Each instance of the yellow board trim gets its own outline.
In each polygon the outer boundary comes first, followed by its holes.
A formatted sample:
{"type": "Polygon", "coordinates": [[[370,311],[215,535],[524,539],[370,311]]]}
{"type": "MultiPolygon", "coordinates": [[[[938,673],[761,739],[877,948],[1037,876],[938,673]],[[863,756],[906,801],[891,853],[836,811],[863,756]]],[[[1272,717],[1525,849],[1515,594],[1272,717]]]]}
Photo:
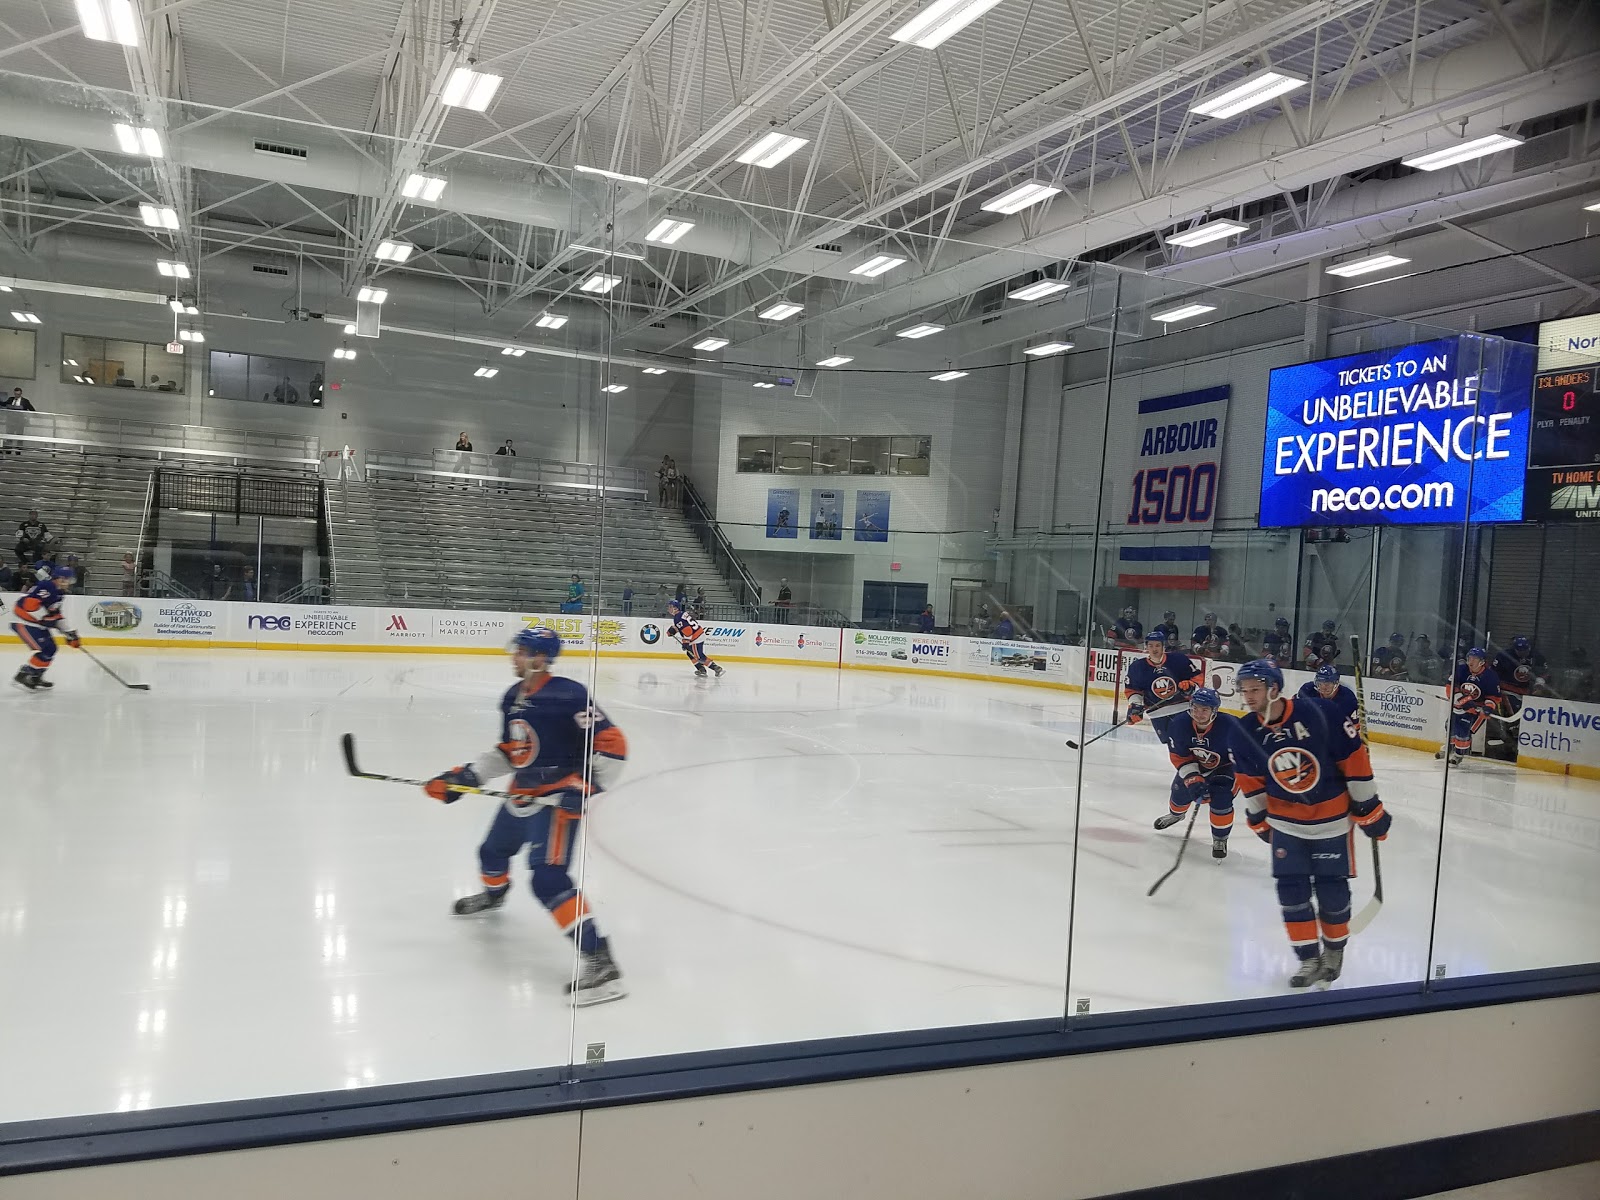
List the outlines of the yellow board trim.
{"type": "Polygon", "coordinates": [[[1532,757],[1519,753],[1516,766],[1561,775],[1600,780],[1600,766],[1592,766],[1532,757]]]}

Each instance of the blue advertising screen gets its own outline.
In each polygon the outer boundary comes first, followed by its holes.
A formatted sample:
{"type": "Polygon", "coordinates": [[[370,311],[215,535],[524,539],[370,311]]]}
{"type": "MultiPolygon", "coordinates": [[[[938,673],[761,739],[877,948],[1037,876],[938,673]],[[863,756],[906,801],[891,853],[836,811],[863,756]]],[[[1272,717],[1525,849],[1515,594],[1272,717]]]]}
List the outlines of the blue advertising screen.
{"type": "Polygon", "coordinates": [[[1523,514],[1523,490],[1528,451],[1534,347],[1462,336],[1274,369],[1270,374],[1259,522],[1264,527],[1323,525],[1375,525],[1521,521],[1523,514]]]}

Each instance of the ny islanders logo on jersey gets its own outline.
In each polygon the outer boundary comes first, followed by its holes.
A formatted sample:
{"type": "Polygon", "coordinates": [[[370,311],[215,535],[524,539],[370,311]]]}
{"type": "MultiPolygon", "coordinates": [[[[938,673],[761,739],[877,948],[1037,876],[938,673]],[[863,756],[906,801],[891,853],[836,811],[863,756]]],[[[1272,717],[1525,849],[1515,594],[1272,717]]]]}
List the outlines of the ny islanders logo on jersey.
{"type": "Polygon", "coordinates": [[[1468,702],[1479,700],[1482,694],[1481,688],[1477,682],[1469,679],[1459,685],[1459,693],[1462,700],[1468,702]]]}
{"type": "Polygon", "coordinates": [[[515,718],[509,722],[507,728],[508,740],[499,746],[513,767],[519,769],[531,765],[537,758],[540,743],[530,724],[522,718],[515,718]]]}
{"type": "Polygon", "coordinates": [[[1204,772],[1209,772],[1215,769],[1221,762],[1221,756],[1214,751],[1203,745],[1193,745],[1191,749],[1191,754],[1204,772]]]}
{"type": "Polygon", "coordinates": [[[1169,676],[1160,676],[1151,683],[1151,690],[1158,701],[1164,701],[1173,698],[1179,690],[1177,680],[1169,676]]]}
{"type": "Polygon", "coordinates": [[[1515,680],[1520,684],[1526,684],[1532,681],[1533,675],[1532,671],[1528,666],[1519,664],[1513,672],[1515,680]]]}
{"type": "Polygon", "coordinates": [[[1279,785],[1292,794],[1302,794],[1314,790],[1320,781],[1320,766],[1314,754],[1300,746],[1286,746],[1271,752],[1269,759],[1269,770],[1279,785]]]}

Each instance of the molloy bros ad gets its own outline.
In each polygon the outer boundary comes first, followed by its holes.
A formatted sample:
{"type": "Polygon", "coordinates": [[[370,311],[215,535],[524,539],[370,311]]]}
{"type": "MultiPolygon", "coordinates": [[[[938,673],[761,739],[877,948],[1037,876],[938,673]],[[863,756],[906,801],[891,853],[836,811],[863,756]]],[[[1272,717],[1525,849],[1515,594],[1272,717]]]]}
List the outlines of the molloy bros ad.
{"type": "Polygon", "coordinates": [[[1533,347],[1474,335],[1462,336],[1274,369],[1270,374],[1260,507],[1260,526],[1433,524],[1459,522],[1514,522],[1522,519],[1534,358],[1533,347]]]}

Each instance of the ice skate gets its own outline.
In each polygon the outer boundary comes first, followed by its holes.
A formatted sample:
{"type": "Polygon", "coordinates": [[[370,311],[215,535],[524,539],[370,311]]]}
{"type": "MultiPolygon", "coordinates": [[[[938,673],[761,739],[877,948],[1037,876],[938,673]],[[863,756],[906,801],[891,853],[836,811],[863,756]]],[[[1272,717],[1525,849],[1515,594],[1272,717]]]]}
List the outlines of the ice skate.
{"type": "Polygon", "coordinates": [[[1336,947],[1325,945],[1321,957],[1321,973],[1318,982],[1320,986],[1325,986],[1338,979],[1342,970],[1342,962],[1345,949],[1343,945],[1336,947]]]}
{"type": "Polygon", "coordinates": [[[1449,765],[1454,766],[1461,765],[1464,759],[1463,753],[1457,752],[1452,752],[1449,757],[1449,765]]]}
{"type": "Polygon", "coordinates": [[[509,888],[496,892],[484,891],[457,899],[453,905],[454,915],[471,915],[498,908],[504,904],[509,888]]]}
{"type": "Polygon", "coordinates": [[[1289,986],[1295,988],[1305,988],[1320,981],[1323,977],[1323,958],[1319,955],[1308,959],[1301,960],[1297,970],[1288,980],[1289,986]]]}
{"type": "Polygon", "coordinates": [[[719,678],[724,674],[724,668],[718,664],[712,663],[711,668],[712,672],[719,678]]]}
{"type": "Polygon", "coordinates": [[[577,980],[568,983],[567,988],[574,1007],[587,1007],[623,998],[627,993],[621,982],[621,973],[609,953],[609,949],[603,947],[592,954],[580,954],[580,968],[577,980]]]}
{"type": "Polygon", "coordinates": [[[14,678],[13,682],[20,686],[29,690],[46,689],[53,687],[53,684],[43,679],[41,675],[33,672],[25,667],[18,671],[14,678]]]}
{"type": "Polygon", "coordinates": [[[707,678],[707,671],[704,665],[697,665],[695,669],[695,674],[697,678],[707,678]]]}
{"type": "Polygon", "coordinates": [[[1170,812],[1159,817],[1154,821],[1153,826],[1157,830],[1163,830],[1177,823],[1183,819],[1184,813],[1170,813],[1170,812]]]}
{"type": "Polygon", "coordinates": [[[1215,860],[1221,860],[1226,858],[1228,853],[1228,839],[1213,837],[1211,850],[1212,856],[1215,860]]]}
{"type": "Polygon", "coordinates": [[[1442,747],[1435,753],[1435,760],[1444,760],[1449,752],[1447,747],[1442,747]]]}

